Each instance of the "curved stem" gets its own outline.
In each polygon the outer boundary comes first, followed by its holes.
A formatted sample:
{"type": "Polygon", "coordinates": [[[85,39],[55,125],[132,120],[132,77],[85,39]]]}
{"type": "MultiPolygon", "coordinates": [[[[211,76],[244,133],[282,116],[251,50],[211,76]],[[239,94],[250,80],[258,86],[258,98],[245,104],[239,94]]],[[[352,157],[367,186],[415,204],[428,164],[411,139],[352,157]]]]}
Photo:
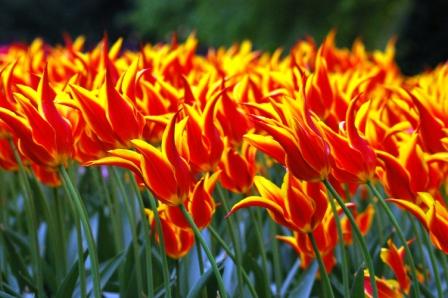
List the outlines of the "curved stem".
{"type": "Polygon", "coordinates": [[[262,267],[264,282],[264,288],[266,297],[270,297],[271,293],[269,285],[268,269],[267,262],[267,258],[264,244],[262,230],[260,221],[256,212],[257,210],[248,209],[251,216],[255,230],[255,232],[258,244],[262,262],[262,267]]]}
{"type": "Polygon", "coordinates": [[[93,285],[94,295],[97,298],[101,297],[100,279],[98,257],[92,231],[89,223],[88,214],[83,202],[78,192],[74,186],[65,168],[62,165],[60,168],[60,172],[63,182],[63,184],[69,198],[75,206],[76,212],[77,217],[79,218],[84,229],[87,240],[88,247],[92,270],[93,285]]]}
{"type": "MultiPolygon", "coordinates": [[[[197,237],[195,237],[196,239],[196,249],[198,261],[200,274],[202,276],[204,273],[204,266],[203,262],[201,246],[199,244],[197,237]]],[[[207,298],[207,288],[205,285],[204,287],[201,292],[202,292],[202,296],[203,298],[207,298]]]]}
{"type": "Polygon", "coordinates": [[[327,290],[325,293],[330,295],[331,298],[334,298],[334,295],[329,277],[325,267],[325,265],[322,258],[315,239],[315,238],[311,231],[309,234],[308,232],[308,236],[311,242],[316,258],[317,258],[320,270],[321,277],[323,278],[323,281],[327,290]]]}
{"type": "Polygon", "coordinates": [[[348,260],[344,242],[343,232],[341,223],[337,210],[335,203],[333,199],[329,198],[330,205],[335,219],[338,237],[338,240],[341,253],[342,263],[342,275],[344,292],[344,296],[346,297],[350,297],[349,278],[349,273],[348,260]]]}
{"type": "Polygon", "coordinates": [[[135,262],[135,266],[137,283],[137,290],[138,296],[142,295],[143,291],[143,280],[141,266],[139,259],[139,247],[137,231],[137,226],[135,216],[135,211],[132,204],[131,199],[128,195],[125,189],[122,181],[122,177],[120,177],[118,172],[116,168],[111,167],[112,178],[115,184],[117,185],[124,203],[125,209],[128,216],[132,238],[132,245],[135,262]]]}
{"type": "Polygon", "coordinates": [[[194,233],[199,241],[205,252],[210,262],[214,272],[218,285],[218,287],[221,297],[227,297],[227,296],[222,278],[217,265],[216,261],[206,243],[200,232],[193,219],[189,213],[186,209],[184,205],[180,204],[179,207],[183,214],[189,223],[194,233]]]}
{"type": "Polygon", "coordinates": [[[79,279],[80,283],[80,289],[81,297],[83,298],[87,297],[86,275],[85,268],[84,252],[81,226],[76,214],[76,209],[73,205],[71,201],[72,200],[69,200],[71,207],[73,213],[76,231],[77,242],[78,262],[79,279]]]}
{"type": "Polygon", "coordinates": [[[343,210],[349,221],[352,227],[355,237],[359,243],[361,248],[362,253],[368,269],[373,293],[373,297],[378,298],[378,290],[377,285],[375,279],[375,273],[372,259],[368,250],[368,248],[364,238],[350,210],[346,206],[344,202],[332,185],[328,180],[324,180],[323,182],[326,187],[327,188],[343,210]]]}
{"type": "Polygon", "coordinates": [[[151,239],[149,223],[146,216],[144,209],[143,197],[139,189],[136,181],[134,176],[132,174],[132,185],[135,192],[137,196],[138,205],[140,212],[141,219],[143,228],[144,238],[145,259],[145,263],[147,290],[147,297],[153,297],[154,293],[153,277],[152,262],[152,243],[151,239]]]}
{"type": "MultiPolygon", "coordinates": [[[[219,233],[215,231],[215,229],[211,226],[210,225],[207,229],[211,232],[212,235],[218,242],[223,248],[224,250],[231,259],[236,263],[236,255],[234,255],[229,247],[224,240],[220,237],[219,233]]],[[[256,293],[255,289],[243,267],[241,267],[241,270],[242,276],[244,280],[248,286],[249,290],[251,293],[252,297],[257,298],[258,296],[256,293]]]]}
{"type": "Polygon", "coordinates": [[[432,271],[435,281],[438,295],[436,296],[439,298],[444,298],[442,284],[441,282],[439,269],[435,254],[434,253],[433,247],[431,242],[426,231],[422,231],[423,236],[428,252],[430,259],[431,265],[433,272],[432,271]]]}
{"type": "MultiPolygon", "coordinates": [[[[237,275],[238,281],[238,290],[240,297],[243,297],[243,287],[244,287],[242,275],[243,268],[242,263],[242,253],[239,238],[240,240],[240,232],[239,227],[235,225],[234,217],[230,216],[225,220],[234,249],[235,253],[235,258],[234,262],[236,266],[237,275]]],[[[228,215],[229,209],[226,198],[224,196],[222,187],[218,186],[217,188],[219,197],[222,204],[224,213],[228,215]]]]}
{"type": "Polygon", "coordinates": [[[411,272],[411,276],[416,294],[416,297],[420,297],[419,284],[417,276],[417,271],[411,250],[410,249],[404,234],[397,220],[393,214],[392,211],[386,203],[384,198],[373,185],[372,185],[370,181],[366,183],[368,187],[377,198],[380,205],[385,211],[388,218],[391,222],[396,231],[398,236],[404,247],[406,253],[406,257],[410,266],[411,272]]]}
{"type": "Polygon", "coordinates": [[[162,262],[162,270],[164,282],[165,292],[166,290],[165,297],[170,298],[171,297],[170,278],[166,252],[165,246],[165,242],[163,232],[162,226],[158,211],[157,206],[155,199],[149,191],[147,191],[149,198],[150,205],[154,215],[154,219],[156,224],[157,234],[159,239],[159,243],[160,251],[162,262]]]}
{"type": "Polygon", "coordinates": [[[123,250],[122,231],[122,225],[120,221],[119,222],[120,217],[112,201],[110,193],[105,180],[102,176],[101,167],[95,167],[91,169],[94,177],[94,181],[97,187],[97,189],[101,190],[101,195],[104,200],[104,204],[106,204],[110,211],[110,218],[112,222],[113,230],[114,231],[113,235],[115,247],[115,252],[118,253],[123,250]]]}
{"type": "Polygon", "coordinates": [[[39,245],[37,235],[37,224],[36,213],[31,189],[26,171],[19,154],[17,149],[12,139],[9,139],[10,146],[13,152],[14,156],[19,168],[19,179],[20,185],[22,189],[24,200],[25,211],[27,218],[26,222],[29,235],[30,239],[31,252],[31,256],[33,267],[33,276],[37,285],[37,297],[44,297],[45,295],[42,270],[41,265],[41,261],[39,251],[39,245]]]}
{"type": "Polygon", "coordinates": [[[282,278],[281,274],[280,261],[280,254],[279,250],[278,241],[276,238],[276,224],[271,219],[269,222],[270,227],[269,231],[270,231],[272,247],[273,259],[274,276],[275,282],[275,297],[280,297],[281,283],[282,278]]]}

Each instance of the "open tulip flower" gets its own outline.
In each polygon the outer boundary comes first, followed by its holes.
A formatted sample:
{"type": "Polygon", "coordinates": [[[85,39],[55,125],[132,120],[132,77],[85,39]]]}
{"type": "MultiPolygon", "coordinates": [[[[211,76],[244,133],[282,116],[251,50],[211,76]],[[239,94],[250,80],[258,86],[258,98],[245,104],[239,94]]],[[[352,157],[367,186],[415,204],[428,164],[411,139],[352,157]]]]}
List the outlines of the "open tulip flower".
{"type": "Polygon", "coordinates": [[[273,220],[293,230],[301,231],[304,233],[312,232],[321,222],[326,213],[328,204],[326,195],[320,183],[305,182],[301,182],[289,173],[286,172],[281,189],[270,181],[261,176],[255,176],[254,183],[256,188],[261,196],[250,196],[240,201],[232,207],[231,214],[242,208],[256,206],[266,208],[273,220]]]}
{"type": "Polygon", "coordinates": [[[182,204],[188,196],[190,191],[194,184],[193,178],[190,167],[183,157],[180,156],[175,144],[175,131],[176,121],[178,113],[175,113],[172,117],[164,133],[161,146],[161,151],[145,141],[136,139],[130,142],[136,148],[137,152],[131,150],[117,149],[110,151],[111,156],[105,157],[94,161],[88,162],[88,165],[113,165],[127,168],[134,172],[138,181],[145,184],[155,195],[157,199],[167,205],[176,206],[182,204]]]}
{"type": "Polygon", "coordinates": [[[428,193],[418,193],[417,200],[419,204],[414,203],[403,199],[393,198],[389,199],[389,201],[394,203],[406,210],[415,216],[430,234],[432,241],[437,248],[448,254],[448,242],[446,236],[445,237],[448,227],[448,210],[444,204],[436,200],[428,193]]]}
{"type": "Polygon", "coordinates": [[[64,45],[52,46],[37,38],[30,45],[14,43],[0,46],[0,297],[77,297],[279,297],[448,297],[448,67],[446,63],[412,76],[403,75],[395,59],[395,38],[389,41],[384,50],[368,51],[359,38],[350,49],[337,47],[334,30],[319,44],[309,37],[296,43],[290,50],[278,49],[271,53],[255,50],[250,40],[206,51],[193,33],[183,41],[175,33],[169,43],[143,44],[136,51],[122,38],[110,44],[107,34],[96,46],[90,47],[85,38],[64,36],[64,45]]]}

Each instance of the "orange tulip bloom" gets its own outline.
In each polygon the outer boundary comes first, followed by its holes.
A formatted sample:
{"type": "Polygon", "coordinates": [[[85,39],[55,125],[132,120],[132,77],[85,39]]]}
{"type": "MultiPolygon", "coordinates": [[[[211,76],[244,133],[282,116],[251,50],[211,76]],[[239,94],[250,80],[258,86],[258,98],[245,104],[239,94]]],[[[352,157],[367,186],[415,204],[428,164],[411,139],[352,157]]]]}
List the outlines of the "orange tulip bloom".
{"type": "Polygon", "coordinates": [[[221,160],[217,168],[221,171],[220,180],[223,187],[233,192],[240,193],[247,193],[252,185],[256,170],[255,165],[255,160],[256,150],[244,141],[241,147],[241,154],[229,144],[226,138],[224,141],[225,148],[221,160]]]}
{"type": "Polygon", "coordinates": [[[212,100],[208,101],[202,114],[191,106],[185,104],[185,109],[189,117],[185,129],[185,138],[182,149],[187,152],[186,154],[190,162],[196,171],[203,172],[213,171],[216,167],[221,158],[224,146],[221,136],[215,124],[215,108],[220,95],[219,93],[212,100]]]}
{"type": "Polygon", "coordinates": [[[17,169],[18,167],[13,153],[9,143],[6,139],[0,139],[0,168],[1,168],[7,171],[12,171],[17,169]]]}
{"type": "MultiPolygon", "coordinates": [[[[387,280],[382,278],[375,277],[377,287],[378,291],[378,296],[382,298],[402,298],[405,296],[401,292],[399,283],[395,280],[391,279],[387,280]]],[[[373,298],[373,291],[370,280],[370,276],[367,270],[364,274],[364,292],[367,298],[373,298]]]]}
{"type": "MultiPolygon", "coordinates": [[[[371,204],[362,212],[358,213],[354,207],[352,211],[358,227],[362,235],[365,236],[371,228],[375,214],[375,209],[371,204]]],[[[341,221],[342,228],[343,232],[344,244],[352,244],[353,240],[352,227],[347,217],[343,217],[341,221]]]]}
{"type": "MultiPolygon", "coordinates": [[[[220,174],[220,172],[217,172],[210,176],[208,174],[197,182],[193,190],[184,204],[198,227],[200,229],[207,227],[211,223],[216,207],[215,202],[212,196],[213,191],[220,174]]],[[[183,229],[190,229],[191,226],[185,218],[180,209],[176,206],[169,206],[167,209],[167,216],[174,224],[183,229]]]]}
{"type": "MultiPolygon", "coordinates": [[[[312,232],[316,240],[318,249],[322,256],[325,266],[327,272],[331,272],[336,263],[336,259],[334,255],[334,250],[337,244],[337,235],[336,224],[331,210],[329,207],[323,219],[315,228],[312,232]]],[[[306,268],[315,257],[315,254],[310,240],[308,234],[299,231],[294,233],[294,236],[277,236],[277,238],[291,245],[297,253],[301,256],[302,262],[302,267],[306,268]]]]}
{"type": "MultiPolygon", "coordinates": [[[[158,207],[158,212],[160,217],[163,235],[165,243],[165,250],[168,257],[175,259],[179,259],[186,255],[189,252],[193,245],[195,240],[193,231],[190,229],[182,229],[169,220],[166,213],[166,205],[162,205],[158,207]]],[[[152,210],[148,209],[144,209],[150,223],[151,229],[155,235],[156,240],[159,241],[159,238],[152,210]]]]}
{"type": "Polygon", "coordinates": [[[18,139],[18,147],[21,153],[35,163],[41,166],[51,168],[55,168],[61,165],[66,165],[73,153],[73,138],[71,124],[63,114],[56,106],[54,100],[57,94],[49,84],[47,71],[44,70],[36,91],[29,87],[25,86],[19,86],[20,91],[13,94],[21,111],[20,113],[1,107],[0,108],[0,118],[13,130],[15,135],[18,139]]]}
{"type": "Polygon", "coordinates": [[[346,118],[346,131],[347,137],[338,134],[325,125],[321,125],[325,131],[325,135],[331,148],[331,152],[334,165],[332,168],[332,172],[336,179],[342,183],[365,183],[372,179],[374,175],[377,162],[375,152],[370,146],[359,134],[358,130],[355,126],[355,106],[360,97],[358,95],[349,105],[346,118]]]}
{"type": "Polygon", "coordinates": [[[443,125],[441,121],[424,106],[419,98],[425,96],[423,93],[418,90],[415,92],[408,92],[412,100],[420,115],[419,122],[419,134],[421,138],[423,144],[426,151],[432,153],[441,152],[445,151],[441,140],[447,135],[443,131],[443,125]]]}
{"type": "Polygon", "coordinates": [[[428,193],[419,192],[417,197],[419,204],[414,203],[403,199],[388,199],[388,201],[395,203],[401,208],[406,210],[413,214],[421,223],[429,233],[433,244],[440,250],[448,254],[448,239],[446,236],[448,232],[448,209],[435,199],[428,193]]]}
{"type": "Polygon", "coordinates": [[[132,170],[136,176],[138,182],[142,182],[153,192],[157,199],[166,204],[172,206],[176,206],[182,204],[187,198],[194,183],[192,174],[189,166],[185,159],[180,156],[175,145],[175,126],[178,113],[175,113],[172,117],[164,132],[161,151],[146,142],[142,140],[130,140],[138,152],[122,149],[113,150],[109,151],[110,156],[86,163],[86,165],[111,165],[123,167],[132,170]]]}
{"type": "Polygon", "coordinates": [[[410,174],[400,163],[398,159],[386,152],[378,151],[377,154],[378,158],[383,161],[384,170],[378,172],[381,180],[382,181],[387,193],[393,197],[403,198],[409,201],[415,201],[415,192],[412,190],[410,174]]]}
{"type": "Polygon", "coordinates": [[[223,133],[228,139],[230,144],[237,145],[241,143],[244,136],[252,126],[247,115],[243,110],[238,107],[236,100],[232,100],[229,95],[227,90],[223,85],[222,90],[223,94],[219,106],[216,117],[217,118],[222,129],[223,133]]]}
{"type": "Polygon", "coordinates": [[[240,201],[233,206],[229,214],[233,213],[240,209],[254,206],[266,208],[272,219],[277,223],[285,226],[295,231],[299,231],[306,233],[313,231],[321,222],[326,212],[328,204],[326,195],[322,187],[321,183],[312,183],[302,182],[289,173],[286,172],[281,189],[263,176],[256,176],[254,180],[255,186],[260,194],[260,196],[250,196],[240,201]]]}
{"type": "Polygon", "coordinates": [[[382,248],[381,251],[380,256],[383,262],[387,264],[391,268],[394,273],[401,288],[404,293],[409,294],[410,286],[410,279],[407,273],[407,268],[404,260],[405,256],[405,252],[404,247],[397,248],[390,238],[387,243],[389,248],[382,248]]]}
{"type": "Polygon", "coordinates": [[[100,140],[112,147],[123,147],[128,148],[133,145],[129,141],[142,137],[145,124],[144,116],[138,111],[130,98],[125,94],[120,94],[115,88],[110,74],[107,71],[104,83],[101,88],[97,97],[94,93],[76,85],[70,85],[72,93],[75,99],[75,105],[81,112],[84,119],[88,126],[100,140]]]}
{"type": "MultiPolygon", "coordinates": [[[[285,98],[284,116],[287,124],[282,123],[277,120],[270,119],[260,116],[252,116],[253,122],[261,129],[267,132],[282,147],[285,152],[285,164],[292,174],[299,179],[309,181],[320,181],[328,177],[330,169],[330,148],[312,117],[305,101],[301,102],[289,98],[285,98]]],[[[267,155],[278,158],[278,147],[275,143],[270,146],[258,146],[259,149],[264,150],[267,155]],[[272,152],[270,149],[276,149],[272,152]]]]}

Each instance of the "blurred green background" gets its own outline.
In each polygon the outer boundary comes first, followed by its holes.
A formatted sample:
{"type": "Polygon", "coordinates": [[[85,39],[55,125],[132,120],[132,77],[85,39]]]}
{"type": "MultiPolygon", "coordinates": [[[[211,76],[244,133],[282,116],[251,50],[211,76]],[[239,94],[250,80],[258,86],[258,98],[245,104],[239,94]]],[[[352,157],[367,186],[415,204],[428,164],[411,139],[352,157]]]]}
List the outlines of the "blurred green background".
{"type": "Polygon", "coordinates": [[[227,45],[246,39],[252,40],[256,48],[271,51],[277,47],[289,48],[297,39],[310,35],[319,42],[333,28],[337,28],[337,42],[339,46],[350,46],[356,37],[361,37],[369,49],[382,48],[391,36],[398,36],[398,60],[404,72],[411,74],[433,66],[448,59],[448,1],[442,0],[427,1],[423,0],[315,0],[311,1],[293,0],[123,0],[116,1],[98,0],[0,0],[0,43],[19,41],[28,42],[37,36],[44,37],[48,42],[55,43],[61,42],[63,32],[74,36],[82,34],[86,35],[90,44],[97,42],[106,30],[111,38],[125,36],[127,47],[137,47],[140,42],[168,41],[173,31],[182,39],[194,30],[199,38],[203,51],[209,46],[227,45]]]}

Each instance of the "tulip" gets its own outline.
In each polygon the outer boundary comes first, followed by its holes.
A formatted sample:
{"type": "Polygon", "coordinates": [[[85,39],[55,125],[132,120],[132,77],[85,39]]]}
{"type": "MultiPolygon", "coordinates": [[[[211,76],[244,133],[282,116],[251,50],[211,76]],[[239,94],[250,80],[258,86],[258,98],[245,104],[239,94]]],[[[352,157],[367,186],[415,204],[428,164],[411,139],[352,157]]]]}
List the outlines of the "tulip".
{"type": "Polygon", "coordinates": [[[113,165],[123,167],[133,171],[138,181],[145,184],[155,195],[160,201],[170,206],[176,206],[182,204],[187,198],[191,188],[194,184],[192,174],[189,166],[185,159],[180,156],[175,145],[175,125],[178,113],[176,113],[171,118],[169,123],[164,132],[161,151],[143,140],[131,140],[131,144],[133,144],[138,152],[122,149],[110,150],[110,156],[86,163],[86,165],[113,165]]]}
{"type": "Polygon", "coordinates": [[[261,176],[256,176],[254,180],[255,186],[260,194],[260,196],[250,196],[240,201],[234,205],[229,213],[229,215],[240,209],[254,206],[266,208],[269,214],[274,221],[295,231],[300,231],[305,234],[312,231],[320,224],[326,213],[328,204],[326,195],[320,183],[313,183],[301,182],[289,173],[285,173],[281,189],[267,179],[261,176]]]}
{"type": "MultiPolygon", "coordinates": [[[[382,298],[402,298],[403,294],[400,291],[400,285],[396,280],[390,279],[379,278],[375,276],[376,283],[378,290],[378,296],[382,298]]],[[[368,272],[364,272],[364,294],[369,298],[373,298],[373,293],[368,272]]]]}
{"type": "MultiPolygon", "coordinates": [[[[175,259],[179,259],[186,255],[190,250],[194,243],[194,235],[191,229],[182,229],[169,220],[165,207],[167,207],[163,205],[158,208],[159,217],[160,216],[162,231],[165,243],[165,251],[167,255],[171,258],[175,259]]],[[[155,222],[154,218],[153,211],[149,209],[144,209],[150,223],[151,229],[153,231],[155,231],[156,240],[159,241],[159,236],[155,227],[155,222]]]]}
{"type": "MultiPolygon", "coordinates": [[[[272,136],[275,141],[279,143],[285,152],[285,164],[292,174],[299,179],[309,181],[319,181],[324,180],[328,176],[330,169],[330,150],[329,146],[323,137],[322,133],[316,124],[306,106],[305,102],[300,103],[291,99],[285,98],[285,114],[287,124],[260,116],[252,116],[253,122],[261,129],[265,131],[272,136]]],[[[266,155],[278,157],[278,147],[275,143],[270,147],[264,145],[266,155]],[[274,151],[268,150],[271,148],[276,150],[274,151]]]]}
{"type": "Polygon", "coordinates": [[[390,238],[387,243],[389,248],[382,248],[381,251],[380,256],[383,262],[387,264],[391,268],[394,273],[401,288],[404,293],[409,294],[410,286],[411,286],[410,279],[407,273],[407,268],[404,261],[405,253],[404,247],[397,248],[390,238]]]}
{"type": "Polygon", "coordinates": [[[433,244],[440,250],[448,254],[448,242],[446,236],[448,232],[448,211],[446,207],[432,197],[432,195],[428,193],[420,192],[417,198],[420,204],[418,204],[402,199],[391,198],[387,200],[394,203],[401,208],[408,211],[414,215],[421,223],[429,233],[433,244]]]}
{"type": "Polygon", "coordinates": [[[220,180],[223,187],[235,193],[247,193],[250,189],[253,183],[256,170],[255,165],[255,148],[251,147],[248,143],[244,142],[241,147],[241,153],[240,153],[230,145],[226,138],[224,141],[224,151],[220,162],[217,168],[221,171],[220,180]]]}

